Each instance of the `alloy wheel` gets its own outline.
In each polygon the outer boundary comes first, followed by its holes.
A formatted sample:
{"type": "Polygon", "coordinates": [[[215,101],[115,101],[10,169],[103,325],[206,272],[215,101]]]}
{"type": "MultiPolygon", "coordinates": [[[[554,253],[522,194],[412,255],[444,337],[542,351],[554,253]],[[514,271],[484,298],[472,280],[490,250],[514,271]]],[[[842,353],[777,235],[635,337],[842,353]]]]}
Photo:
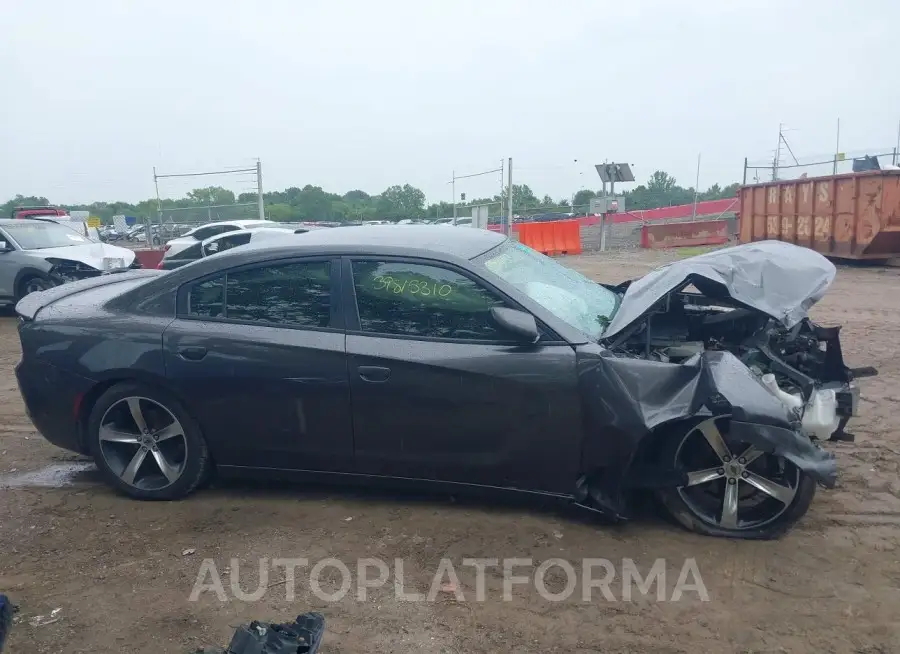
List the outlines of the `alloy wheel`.
{"type": "Polygon", "coordinates": [[[23,295],[27,295],[32,293],[44,291],[52,287],[52,285],[46,280],[38,277],[34,277],[26,281],[23,287],[23,295]]]}
{"type": "Polygon", "coordinates": [[[145,397],[127,397],[116,402],[107,409],[101,420],[99,431],[100,451],[107,465],[124,483],[142,490],[161,490],[176,482],[183,473],[188,453],[187,440],[182,425],[171,411],[158,401],[145,397]]]}
{"type": "Polygon", "coordinates": [[[800,481],[800,469],[782,457],[763,452],[750,444],[728,442],[729,415],[708,419],[694,426],[686,435],[676,451],[676,465],[687,472],[688,484],[678,488],[679,495],[697,518],[718,528],[733,531],[757,529],[773,522],[790,507],[797,493],[800,481]]]}

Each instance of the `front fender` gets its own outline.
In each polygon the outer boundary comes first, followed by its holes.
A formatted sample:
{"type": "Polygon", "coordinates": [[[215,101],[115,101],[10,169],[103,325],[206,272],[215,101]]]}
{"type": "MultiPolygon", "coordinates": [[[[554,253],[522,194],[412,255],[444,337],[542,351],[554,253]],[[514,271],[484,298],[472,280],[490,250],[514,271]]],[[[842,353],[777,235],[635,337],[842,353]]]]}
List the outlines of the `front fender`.
{"type": "Polygon", "coordinates": [[[706,351],[681,364],[667,363],[615,356],[602,348],[579,350],[579,382],[587,419],[585,440],[582,456],[582,468],[586,473],[603,468],[610,487],[620,487],[625,474],[645,440],[667,424],[705,416],[728,415],[732,417],[732,431],[736,439],[785,457],[824,485],[833,486],[836,479],[836,465],[832,456],[814,444],[798,430],[799,426],[786,408],[737,357],[726,351],[706,351]]]}

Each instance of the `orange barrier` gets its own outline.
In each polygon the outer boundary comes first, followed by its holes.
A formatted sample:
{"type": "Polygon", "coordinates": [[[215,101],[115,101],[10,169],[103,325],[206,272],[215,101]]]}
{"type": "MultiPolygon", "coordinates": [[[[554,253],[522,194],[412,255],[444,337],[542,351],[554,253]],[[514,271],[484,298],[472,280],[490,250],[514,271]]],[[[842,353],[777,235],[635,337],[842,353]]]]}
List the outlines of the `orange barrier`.
{"type": "Polygon", "coordinates": [[[546,255],[573,254],[578,254],[582,253],[580,230],[580,224],[578,220],[522,223],[517,224],[520,242],[546,255]]]}
{"type": "Polygon", "coordinates": [[[651,225],[643,225],[641,232],[641,247],[651,249],[724,244],[728,242],[728,221],[724,220],[717,221],[697,221],[678,223],[666,223],[651,225]]]}

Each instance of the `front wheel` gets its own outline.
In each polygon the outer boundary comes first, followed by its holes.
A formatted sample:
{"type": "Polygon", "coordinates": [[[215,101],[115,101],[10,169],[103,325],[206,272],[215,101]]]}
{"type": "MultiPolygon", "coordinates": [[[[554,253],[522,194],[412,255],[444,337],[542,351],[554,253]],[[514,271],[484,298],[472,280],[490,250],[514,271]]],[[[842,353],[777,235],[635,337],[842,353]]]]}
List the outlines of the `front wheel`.
{"type": "Polygon", "coordinates": [[[136,383],[122,383],[111,388],[100,397],[92,409],[88,422],[87,433],[96,464],[109,483],[131,497],[144,500],[174,500],[187,496],[208,478],[212,464],[206,443],[197,424],[176,399],[162,390],[136,383]]]}
{"type": "Polygon", "coordinates": [[[659,491],[659,498],[670,515],[680,524],[690,530],[712,536],[746,539],[775,539],[786,533],[808,511],[816,490],[816,481],[783,457],[761,451],[749,444],[736,442],[728,438],[729,416],[719,416],[691,425],[682,435],[669,439],[665,448],[665,461],[686,472],[688,481],[685,486],[659,491]]]}
{"type": "Polygon", "coordinates": [[[25,278],[20,282],[18,292],[18,299],[21,299],[30,294],[47,290],[53,287],[54,283],[50,280],[40,276],[35,275],[25,278]]]}

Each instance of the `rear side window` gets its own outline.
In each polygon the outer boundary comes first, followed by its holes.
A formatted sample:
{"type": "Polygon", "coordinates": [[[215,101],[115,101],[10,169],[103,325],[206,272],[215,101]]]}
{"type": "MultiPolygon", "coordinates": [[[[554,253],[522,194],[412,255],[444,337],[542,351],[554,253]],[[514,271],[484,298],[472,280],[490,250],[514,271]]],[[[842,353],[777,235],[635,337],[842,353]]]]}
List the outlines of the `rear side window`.
{"type": "Polygon", "coordinates": [[[171,259],[184,259],[193,260],[201,258],[201,243],[196,243],[196,244],[174,254],[170,254],[171,250],[165,253],[164,258],[171,259]]]}
{"type": "Polygon", "coordinates": [[[224,318],[224,298],[225,276],[205,281],[193,286],[190,291],[189,298],[188,314],[193,317],[202,318],[224,318]]]}
{"type": "Polygon", "coordinates": [[[471,279],[454,271],[437,266],[399,262],[369,261],[353,261],[353,274],[361,331],[370,333],[418,337],[491,341],[510,341],[510,336],[495,323],[490,310],[496,306],[504,306],[504,302],[490,291],[471,279]]]}
{"type": "Polygon", "coordinates": [[[196,239],[201,241],[216,235],[221,234],[227,231],[232,231],[238,229],[238,227],[233,225],[216,225],[198,229],[192,236],[196,239]]]}
{"type": "Polygon", "coordinates": [[[242,245],[249,243],[253,232],[242,230],[232,234],[223,236],[208,243],[203,247],[203,255],[208,256],[242,245]]]}
{"type": "Polygon", "coordinates": [[[284,325],[323,328],[330,326],[331,306],[331,273],[329,261],[285,264],[247,269],[231,273],[196,284],[189,290],[188,315],[195,318],[214,318],[274,325],[284,325]]]}

